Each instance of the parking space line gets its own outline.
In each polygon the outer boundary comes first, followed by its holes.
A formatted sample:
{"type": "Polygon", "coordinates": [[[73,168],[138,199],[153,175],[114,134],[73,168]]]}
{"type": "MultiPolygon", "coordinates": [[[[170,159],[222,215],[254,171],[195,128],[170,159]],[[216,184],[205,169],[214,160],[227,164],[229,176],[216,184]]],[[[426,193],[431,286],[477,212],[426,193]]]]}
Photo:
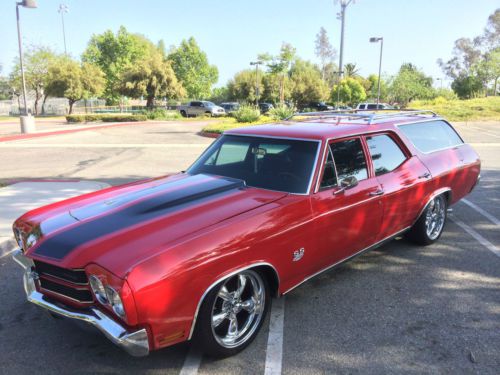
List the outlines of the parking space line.
{"type": "Polygon", "coordinates": [[[482,215],[492,222],[492,223],[496,225],[500,225],[500,220],[499,220],[495,217],[481,208],[475,204],[464,198],[461,201],[470,207],[475,210],[482,215]]]}
{"type": "Polygon", "coordinates": [[[461,227],[463,229],[473,237],[485,247],[499,257],[500,257],[500,249],[499,249],[493,244],[482,236],[472,228],[463,222],[455,218],[451,218],[451,220],[461,227]]]}
{"type": "Polygon", "coordinates": [[[191,347],[186,357],[182,368],[179,375],[197,375],[201,363],[202,355],[200,351],[196,348],[194,344],[191,344],[191,347]]]}
{"type": "Polygon", "coordinates": [[[283,339],[284,315],[285,297],[283,297],[273,300],[270,317],[269,332],[266,352],[265,369],[265,375],[280,375],[282,370],[283,339]]]}

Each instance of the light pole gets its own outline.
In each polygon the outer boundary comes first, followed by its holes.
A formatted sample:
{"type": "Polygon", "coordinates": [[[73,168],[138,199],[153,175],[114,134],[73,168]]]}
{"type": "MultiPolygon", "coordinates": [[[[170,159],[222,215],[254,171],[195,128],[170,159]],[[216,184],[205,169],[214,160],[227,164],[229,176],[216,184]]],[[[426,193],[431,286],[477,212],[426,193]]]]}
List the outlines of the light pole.
{"type": "Polygon", "coordinates": [[[442,91],[443,85],[443,79],[441,78],[436,78],[436,80],[440,81],[440,88],[442,91]]]}
{"type": "Polygon", "coordinates": [[[259,66],[263,63],[260,61],[256,61],[254,62],[250,62],[250,65],[255,65],[256,69],[256,104],[258,107],[259,103],[259,99],[260,95],[259,88],[259,79],[258,75],[259,71],[259,66]]]}
{"type": "Polygon", "coordinates": [[[21,31],[20,27],[19,6],[27,8],[36,8],[37,6],[36,0],[23,0],[20,2],[16,2],[16,17],[17,23],[18,41],[22,82],[24,106],[23,114],[20,113],[21,132],[26,133],[33,132],[35,129],[35,124],[34,119],[28,112],[26,94],[27,96],[25,79],[23,62],[22,43],[21,31]]]}
{"type": "MultiPolygon", "coordinates": [[[[340,44],[339,65],[339,71],[342,72],[343,70],[343,56],[344,40],[345,18],[345,14],[346,8],[350,5],[353,0],[339,0],[341,8],[341,12],[337,14],[337,19],[341,19],[341,37],[340,44]]],[[[335,0],[336,4],[337,0],[335,0]]]]}
{"type": "Polygon", "coordinates": [[[63,34],[64,45],[65,55],[67,55],[66,39],[65,34],[64,13],[68,13],[69,9],[67,5],[63,4],[60,4],[58,10],[58,11],[61,15],[62,26],[63,34]]]}
{"type": "Polygon", "coordinates": [[[378,81],[377,100],[377,109],[379,109],[380,96],[381,78],[381,67],[382,63],[383,43],[383,37],[372,37],[368,40],[372,43],[376,43],[380,41],[380,53],[379,66],[378,81]]]}
{"type": "Polygon", "coordinates": [[[341,75],[345,72],[341,71],[338,71],[333,73],[338,75],[337,93],[337,97],[336,108],[337,111],[339,109],[340,95],[340,87],[341,75]]]}

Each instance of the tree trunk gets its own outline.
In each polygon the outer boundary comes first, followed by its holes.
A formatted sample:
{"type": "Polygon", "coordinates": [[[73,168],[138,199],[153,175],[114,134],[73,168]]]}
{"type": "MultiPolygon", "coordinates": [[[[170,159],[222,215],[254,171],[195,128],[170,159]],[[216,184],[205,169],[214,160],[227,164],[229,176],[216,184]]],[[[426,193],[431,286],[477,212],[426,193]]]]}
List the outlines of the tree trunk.
{"type": "Polygon", "coordinates": [[[41,112],[42,115],[45,115],[45,107],[46,101],[48,97],[49,96],[45,94],[43,98],[41,112]]]}
{"type": "Polygon", "coordinates": [[[18,107],[19,113],[21,116],[21,106],[20,99],[20,95],[17,95],[18,107]]]}
{"type": "Polygon", "coordinates": [[[38,114],[38,105],[40,97],[38,93],[35,93],[34,109],[34,113],[36,117],[38,114]]]}
{"type": "Polygon", "coordinates": [[[76,101],[74,100],[69,99],[69,115],[71,115],[73,111],[73,106],[76,101]]]}
{"type": "Polygon", "coordinates": [[[155,100],[154,96],[148,96],[147,98],[147,102],[146,106],[150,109],[153,109],[154,108],[155,100]]]}
{"type": "Polygon", "coordinates": [[[496,77],[494,83],[494,96],[498,95],[497,94],[497,88],[498,80],[500,77],[496,77]]]}

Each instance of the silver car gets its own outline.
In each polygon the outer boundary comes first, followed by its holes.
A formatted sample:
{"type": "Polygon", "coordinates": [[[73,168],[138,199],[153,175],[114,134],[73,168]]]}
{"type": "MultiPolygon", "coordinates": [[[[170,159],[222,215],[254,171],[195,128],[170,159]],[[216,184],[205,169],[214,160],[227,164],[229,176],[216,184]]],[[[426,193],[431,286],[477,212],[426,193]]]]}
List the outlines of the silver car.
{"type": "Polygon", "coordinates": [[[222,116],[226,114],[224,108],[218,106],[211,102],[207,101],[192,101],[186,105],[179,106],[178,110],[183,117],[193,117],[205,115],[208,116],[222,116]]]}

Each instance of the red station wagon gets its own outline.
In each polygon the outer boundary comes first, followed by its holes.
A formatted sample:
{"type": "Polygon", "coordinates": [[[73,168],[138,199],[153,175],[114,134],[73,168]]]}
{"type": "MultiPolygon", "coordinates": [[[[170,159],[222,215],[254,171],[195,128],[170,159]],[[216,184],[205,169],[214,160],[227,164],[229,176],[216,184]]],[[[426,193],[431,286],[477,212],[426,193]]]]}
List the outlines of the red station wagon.
{"type": "Polygon", "coordinates": [[[24,285],[28,300],[48,310],[54,315],[85,321],[99,329],[113,342],[135,356],[147,355],[151,351],[195,338],[209,355],[226,356],[239,352],[253,340],[261,327],[273,297],[281,296],[317,274],[403,234],[420,245],[429,245],[440,237],[446,220],[447,208],[471,192],[480,177],[480,161],[476,152],[465,143],[449,123],[427,110],[386,114],[322,113],[305,114],[295,121],[237,129],[226,132],[211,145],[186,172],[113,187],[46,206],[26,213],[13,224],[19,248],[13,258],[24,267],[24,285]]]}

